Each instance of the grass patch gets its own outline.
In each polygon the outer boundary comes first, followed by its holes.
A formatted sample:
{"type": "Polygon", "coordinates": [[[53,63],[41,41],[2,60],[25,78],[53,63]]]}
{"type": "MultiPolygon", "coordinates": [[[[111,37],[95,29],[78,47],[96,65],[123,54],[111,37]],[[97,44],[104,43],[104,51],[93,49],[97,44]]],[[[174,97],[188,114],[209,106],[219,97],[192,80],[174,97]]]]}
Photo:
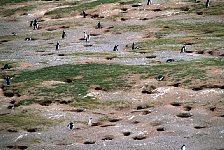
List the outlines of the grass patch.
{"type": "Polygon", "coordinates": [[[137,3],[141,3],[143,1],[141,0],[127,0],[129,1],[124,1],[118,2],[122,5],[129,5],[137,3]]]}
{"type": "Polygon", "coordinates": [[[0,2],[0,6],[2,6],[8,4],[14,3],[18,3],[30,1],[32,0],[1,0],[0,2]]]}
{"type": "Polygon", "coordinates": [[[222,2],[211,2],[211,4],[209,8],[207,8],[205,7],[205,3],[203,0],[202,2],[195,4],[191,6],[189,12],[191,13],[195,13],[202,12],[203,15],[224,15],[224,3],[222,2]]]}
{"type": "Polygon", "coordinates": [[[199,22],[195,20],[195,21],[193,20],[192,22],[180,21],[176,20],[174,21],[155,21],[154,23],[158,28],[158,26],[162,28],[163,28],[162,31],[168,33],[177,33],[181,31],[181,32],[186,33],[194,33],[195,35],[206,36],[212,36],[219,37],[224,36],[224,23],[212,22],[199,22]]]}
{"type": "Polygon", "coordinates": [[[66,65],[57,66],[45,68],[34,71],[25,71],[19,74],[15,75],[13,82],[14,84],[13,88],[17,90],[19,93],[28,95],[32,98],[25,101],[21,101],[21,105],[26,105],[37,102],[57,102],[61,101],[65,97],[71,97],[69,104],[76,106],[83,107],[92,107],[106,105],[90,96],[87,96],[89,90],[91,89],[92,85],[96,85],[100,86],[104,90],[108,91],[117,90],[129,90],[134,82],[130,82],[132,81],[126,76],[131,76],[134,74],[141,74],[145,78],[155,78],[159,74],[165,75],[166,79],[170,81],[175,81],[182,82],[186,83],[186,86],[190,86],[194,80],[200,80],[203,82],[210,79],[206,74],[206,67],[213,66],[224,67],[224,61],[212,59],[205,59],[205,60],[186,62],[182,61],[174,63],[156,65],[154,66],[133,66],[113,64],[88,64],[66,65]],[[53,81],[64,81],[64,83],[59,82],[59,84],[44,86],[41,84],[45,81],[53,81]],[[68,79],[72,82],[67,83],[68,79]]]}
{"type": "Polygon", "coordinates": [[[110,53],[108,53],[102,52],[104,53],[96,52],[75,52],[77,53],[72,53],[72,55],[77,56],[84,56],[99,57],[109,57],[114,55],[110,53]]]}
{"type": "Polygon", "coordinates": [[[121,25],[123,26],[119,25],[121,26],[115,26],[111,31],[116,33],[117,32],[142,32],[145,28],[146,30],[146,26],[142,25],[121,25]]]}
{"type": "Polygon", "coordinates": [[[61,8],[50,11],[44,14],[47,15],[51,15],[60,14],[64,15],[69,14],[76,12],[81,12],[82,10],[86,10],[91,9],[95,7],[103,4],[114,3],[121,1],[119,0],[98,0],[96,1],[91,1],[75,4],[75,6],[68,7],[64,8],[61,8]]]}
{"type": "Polygon", "coordinates": [[[31,5],[29,6],[25,6],[13,9],[8,9],[2,12],[1,11],[2,15],[4,15],[6,17],[16,14],[20,13],[20,14],[24,13],[28,11],[30,11],[35,8],[37,7],[31,5]]]}
{"type": "Polygon", "coordinates": [[[33,112],[29,111],[22,111],[24,112],[19,112],[10,114],[2,115],[0,117],[0,123],[4,123],[8,124],[13,127],[24,129],[32,128],[40,126],[47,126],[51,125],[55,123],[55,121],[48,119],[44,118],[33,112]]]}
{"type": "MultiPolygon", "coordinates": [[[[184,42],[177,38],[160,38],[162,39],[149,40],[141,42],[136,43],[136,45],[137,45],[142,49],[149,49],[150,47],[154,47],[160,45],[158,46],[170,45],[184,44],[184,42]]],[[[167,47],[166,46],[163,48],[166,48],[167,51],[167,47]]],[[[155,50],[157,49],[153,49],[151,50],[155,50]]],[[[160,49],[161,51],[161,48],[160,49]]]]}

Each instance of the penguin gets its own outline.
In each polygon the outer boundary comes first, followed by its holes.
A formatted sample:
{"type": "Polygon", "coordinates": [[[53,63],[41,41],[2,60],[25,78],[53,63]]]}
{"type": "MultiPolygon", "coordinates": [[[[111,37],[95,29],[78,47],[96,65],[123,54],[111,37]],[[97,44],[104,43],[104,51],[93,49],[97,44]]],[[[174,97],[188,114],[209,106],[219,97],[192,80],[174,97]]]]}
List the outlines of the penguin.
{"type": "Polygon", "coordinates": [[[186,150],[186,146],[184,145],[182,145],[181,150],[186,150]]]}
{"type": "Polygon", "coordinates": [[[11,83],[11,81],[12,77],[11,79],[8,75],[5,79],[6,81],[6,85],[10,85],[11,83]]]}
{"type": "Polygon", "coordinates": [[[165,77],[162,75],[158,75],[156,78],[157,81],[161,81],[164,80],[165,77]]]}
{"type": "Polygon", "coordinates": [[[118,46],[120,45],[115,45],[113,49],[113,51],[118,51],[118,46]]]}
{"type": "Polygon", "coordinates": [[[167,63],[176,61],[173,59],[167,59],[166,61],[167,63]]]}
{"type": "Polygon", "coordinates": [[[57,42],[56,46],[56,50],[59,50],[60,46],[59,42],[57,42]]]}
{"type": "Polygon", "coordinates": [[[63,29],[62,35],[62,39],[63,39],[67,36],[64,30],[63,29]]]}
{"type": "Polygon", "coordinates": [[[180,53],[185,53],[186,51],[186,45],[184,45],[181,49],[180,53]]]}
{"type": "Polygon", "coordinates": [[[74,123],[70,122],[67,126],[71,131],[74,127],[74,123]]]}
{"type": "Polygon", "coordinates": [[[92,126],[92,118],[90,117],[88,122],[88,126],[92,126]]]}

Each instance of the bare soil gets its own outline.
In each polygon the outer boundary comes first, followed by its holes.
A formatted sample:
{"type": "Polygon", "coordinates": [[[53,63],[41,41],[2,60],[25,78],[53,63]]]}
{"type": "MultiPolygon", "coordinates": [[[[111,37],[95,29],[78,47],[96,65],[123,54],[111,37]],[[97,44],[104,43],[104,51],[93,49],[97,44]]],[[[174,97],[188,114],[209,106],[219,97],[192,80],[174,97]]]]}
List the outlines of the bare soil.
{"type": "MultiPolygon", "coordinates": [[[[99,100],[103,102],[110,101],[122,100],[128,103],[128,106],[113,107],[98,109],[81,109],[72,107],[65,104],[51,104],[48,106],[44,106],[37,104],[17,107],[13,110],[7,109],[8,104],[13,100],[18,101],[30,96],[29,95],[6,97],[1,87],[0,89],[0,115],[4,115],[12,112],[19,112],[23,110],[31,110],[38,113],[49,119],[60,120],[58,124],[48,127],[41,127],[32,132],[25,130],[19,130],[15,132],[11,132],[4,130],[10,125],[4,124],[0,124],[0,149],[4,150],[15,149],[23,149],[38,150],[43,149],[52,150],[72,149],[83,150],[109,150],[114,149],[121,150],[153,150],[157,149],[162,150],[169,149],[173,150],[180,149],[184,143],[188,149],[199,150],[224,149],[224,91],[223,87],[224,73],[223,69],[211,68],[207,73],[214,77],[214,82],[205,84],[211,87],[203,87],[203,84],[195,82],[191,89],[187,89],[179,87],[174,87],[172,82],[168,81],[160,82],[154,79],[142,79],[137,75],[129,78],[137,82],[130,91],[107,91],[91,89],[87,95],[99,100]],[[142,93],[142,88],[146,85],[152,85],[157,88],[150,94],[142,93]],[[75,126],[74,130],[69,130],[66,125],[70,122],[74,122],[75,126]],[[89,117],[93,117],[93,126],[87,126],[89,117]],[[194,86],[203,88],[196,90],[192,90],[194,86]],[[221,85],[215,88],[214,85],[221,85]]],[[[98,20],[88,17],[84,19],[79,14],[68,18],[52,19],[42,15],[46,12],[58,8],[54,3],[44,5],[41,1],[35,2],[37,4],[41,4],[27,15],[7,17],[0,17],[0,35],[3,39],[7,36],[11,36],[11,32],[17,32],[17,38],[1,45],[1,50],[0,60],[17,62],[14,70],[37,69],[45,67],[66,64],[75,64],[95,62],[98,63],[115,63],[133,65],[153,65],[157,63],[163,63],[170,58],[187,61],[202,58],[212,58],[217,57],[208,54],[182,53],[175,51],[168,50],[153,52],[156,57],[150,60],[145,57],[150,54],[145,54],[130,52],[126,45],[135,42],[143,41],[149,32],[157,32],[159,28],[147,29],[147,33],[143,32],[136,32],[114,33],[107,29],[116,25],[146,25],[161,16],[165,21],[179,18],[187,19],[185,18],[199,17],[195,14],[189,17],[176,10],[164,10],[157,12],[151,10],[166,7],[179,7],[187,5],[189,2],[178,0],[165,1],[155,0],[151,6],[143,5],[136,8],[127,5],[128,12],[121,16],[128,20],[121,21],[121,17],[111,20],[108,18],[121,14],[121,6],[118,4],[107,4],[87,11],[87,13],[96,13],[106,19],[102,22],[103,28],[99,29],[95,29],[98,20]],[[61,40],[62,25],[57,25],[56,30],[49,32],[61,32],[55,38],[38,36],[51,27],[51,24],[73,21],[82,23],[82,26],[72,26],[65,29],[67,36],[66,40],[61,40]],[[123,57],[109,60],[103,57],[79,56],[69,55],[76,52],[105,52],[118,55],[123,57]],[[29,21],[38,17],[42,19],[39,30],[33,30],[29,26],[29,21]],[[83,31],[93,34],[97,34],[97,36],[92,36],[90,42],[86,43],[79,39],[83,37],[83,31]],[[58,40],[61,44],[61,50],[55,51],[55,45],[58,40]],[[26,35],[38,39],[31,41],[24,41],[26,35]],[[119,44],[119,52],[112,51],[115,44],[119,44]],[[87,44],[93,45],[88,47],[87,44]],[[34,34],[38,34],[36,38],[34,34]],[[60,56],[57,54],[65,54],[60,56]]],[[[41,86],[45,86],[49,87],[62,82],[53,80],[41,83],[41,86]]],[[[199,19],[211,21],[215,20],[212,16],[199,19]]],[[[63,100],[68,101],[71,97],[64,97],[63,100]]],[[[190,45],[189,49],[195,48],[190,45]]],[[[222,18],[218,18],[217,20],[223,20],[222,18]]],[[[30,3],[24,3],[25,6],[30,3]]]]}

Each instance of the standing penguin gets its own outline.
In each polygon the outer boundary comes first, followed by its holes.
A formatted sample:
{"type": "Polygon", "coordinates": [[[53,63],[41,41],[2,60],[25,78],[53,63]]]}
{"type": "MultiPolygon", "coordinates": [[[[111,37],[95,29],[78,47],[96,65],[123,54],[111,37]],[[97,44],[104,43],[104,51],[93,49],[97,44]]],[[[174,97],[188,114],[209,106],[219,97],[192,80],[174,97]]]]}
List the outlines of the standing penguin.
{"type": "Polygon", "coordinates": [[[147,3],[147,5],[151,5],[152,4],[152,0],[148,0],[147,3]]]}
{"type": "Polygon", "coordinates": [[[12,77],[11,79],[8,75],[5,79],[6,83],[6,85],[10,85],[11,83],[11,81],[12,77]]]}
{"type": "Polygon", "coordinates": [[[92,126],[92,118],[90,117],[88,122],[88,126],[92,126]]]}
{"type": "Polygon", "coordinates": [[[118,46],[120,45],[115,45],[113,49],[113,51],[118,51],[118,46]]]}
{"type": "Polygon", "coordinates": [[[98,21],[97,26],[98,30],[100,28],[102,28],[100,21],[99,23],[98,21]]]}
{"type": "Polygon", "coordinates": [[[67,35],[66,34],[64,30],[63,29],[62,35],[62,39],[66,38],[67,35]]]}
{"type": "Polygon", "coordinates": [[[70,122],[67,126],[71,131],[74,127],[74,123],[70,122]]]}
{"type": "Polygon", "coordinates": [[[186,150],[186,146],[184,145],[182,145],[181,150],[186,150]]]}
{"type": "Polygon", "coordinates": [[[208,8],[210,5],[210,0],[206,0],[206,7],[208,8]]]}
{"type": "Polygon", "coordinates": [[[186,45],[184,45],[181,49],[180,53],[185,53],[186,51],[186,45]]]}
{"type": "Polygon", "coordinates": [[[60,46],[59,42],[57,42],[56,45],[56,50],[59,50],[60,46]]]}

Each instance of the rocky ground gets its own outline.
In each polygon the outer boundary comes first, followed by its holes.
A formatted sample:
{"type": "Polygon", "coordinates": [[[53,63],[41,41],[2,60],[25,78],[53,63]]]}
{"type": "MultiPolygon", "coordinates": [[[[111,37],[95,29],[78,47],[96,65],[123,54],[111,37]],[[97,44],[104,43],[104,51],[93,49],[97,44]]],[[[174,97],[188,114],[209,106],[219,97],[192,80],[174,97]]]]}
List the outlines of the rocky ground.
{"type": "MultiPolygon", "coordinates": [[[[211,72],[216,78],[209,88],[190,89],[181,87],[177,85],[161,84],[156,79],[141,79],[136,76],[132,77],[136,82],[129,91],[120,90],[108,91],[93,89],[89,90],[87,95],[103,102],[121,100],[125,102],[115,107],[93,109],[77,108],[64,104],[53,104],[46,106],[35,104],[17,107],[12,110],[6,108],[11,100],[26,99],[30,95],[14,96],[6,96],[2,88],[0,90],[0,116],[15,114],[19,112],[30,112],[37,114],[46,119],[50,119],[56,122],[49,126],[30,127],[25,130],[6,123],[0,123],[0,149],[30,149],[34,150],[45,149],[81,149],[91,150],[104,149],[108,150],[113,149],[132,149],[147,150],[164,149],[179,150],[184,143],[187,149],[198,150],[224,149],[224,84],[224,72],[223,66],[217,70],[210,68],[211,72]],[[151,93],[144,93],[142,88],[148,85],[160,85],[151,93]],[[76,127],[71,130],[67,129],[67,124],[72,121],[76,127]],[[91,116],[93,120],[93,125],[88,127],[87,122],[91,116]]],[[[67,6],[65,5],[57,5],[61,2],[34,1],[2,6],[4,8],[16,8],[20,6],[35,5],[34,9],[24,13],[17,13],[9,17],[1,16],[0,27],[1,53],[0,58],[1,62],[11,62],[15,65],[8,72],[19,72],[27,69],[34,70],[46,67],[67,64],[104,63],[111,63],[129,65],[147,65],[152,66],[165,63],[168,58],[177,61],[188,61],[208,58],[223,59],[223,36],[195,37],[194,32],[165,34],[165,38],[182,38],[187,44],[188,53],[180,53],[181,43],[169,43],[152,45],[147,48],[141,45],[142,41],[160,39],[154,35],[162,28],[155,26],[149,26],[155,21],[171,21],[176,20],[187,23],[203,22],[224,23],[223,14],[215,16],[199,15],[194,13],[186,14],[180,8],[194,4],[194,1],[172,0],[155,0],[152,5],[147,6],[145,1],[138,7],[116,3],[101,5],[95,8],[87,10],[87,14],[97,14],[104,18],[96,18],[88,16],[84,18],[78,13],[72,16],[55,19],[51,16],[44,15],[46,12],[67,6]],[[29,21],[37,17],[40,21],[40,29],[34,30],[29,27],[29,21]],[[84,31],[91,34],[90,42],[83,41],[84,31]],[[134,41],[141,49],[131,50],[131,45],[134,41]],[[66,39],[61,39],[62,30],[66,31],[67,35],[66,39]],[[55,45],[58,40],[61,45],[60,50],[55,50],[55,45]],[[122,29],[131,25],[135,25],[137,29],[122,29]],[[96,29],[97,22],[101,20],[102,28],[96,29]],[[204,45],[203,39],[214,39],[204,45]],[[118,44],[118,51],[114,52],[113,47],[118,44]],[[32,38],[33,40],[25,42],[24,38],[32,38]],[[16,32],[16,37],[10,34],[16,32]],[[123,13],[125,7],[128,12],[123,13]]],[[[59,81],[46,81],[43,85],[50,86],[59,81]]],[[[2,74],[8,73],[2,70],[2,74]]],[[[70,98],[65,96],[65,100],[70,98]]]]}

